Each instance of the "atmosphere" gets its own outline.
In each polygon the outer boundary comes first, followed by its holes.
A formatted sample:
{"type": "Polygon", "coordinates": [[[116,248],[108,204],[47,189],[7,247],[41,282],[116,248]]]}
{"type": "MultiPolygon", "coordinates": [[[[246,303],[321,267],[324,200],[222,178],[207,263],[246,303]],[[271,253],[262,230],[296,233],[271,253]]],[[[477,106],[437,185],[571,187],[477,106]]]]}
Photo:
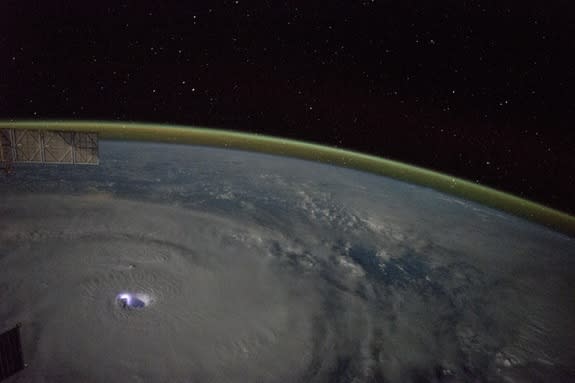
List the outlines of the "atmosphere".
{"type": "Polygon", "coordinates": [[[575,382],[575,65],[575,6],[564,0],[525,2],[474,0],[190,1],[0,1],[0,383],[326,383],[575,382]]]}
{"type": "Polygon", "coordinates": [[[40,2],[30,1],[4,2],[0,7],[0,119],[79,119],[174,123],[273,135],[351,149],[448,173],[575,214],[574,106],[575,74],[571,55],[575,48],[575,12],[570,2],[556,1],[519,4],[509,1],[374,1],[333,1],[328,4],[299,1],[198,1],[177,5],[147,1],[101,1],[89,4],[62,1],[40,2]]]}

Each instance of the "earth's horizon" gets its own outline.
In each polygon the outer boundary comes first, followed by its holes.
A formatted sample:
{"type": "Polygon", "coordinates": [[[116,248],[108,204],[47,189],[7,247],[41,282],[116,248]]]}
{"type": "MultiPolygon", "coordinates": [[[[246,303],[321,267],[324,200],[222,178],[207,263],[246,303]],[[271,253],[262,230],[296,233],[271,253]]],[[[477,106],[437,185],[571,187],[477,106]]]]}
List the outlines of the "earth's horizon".
{"type": "Polygon", "coordinates": [[[372,173],[427,187],[485,205],[527,219],[563,232],[575,237],[575,216],[530,200],[480,184],[447,174],[397,161],[344,149],[330,147],[318,144],[277,137],[209,128],[156,123],[148,123],[125,121],[40,120],[0,120],[0,128],[92,132],[98,133],[102,139],[159,142],[196,145],[244,150],[310,160],[372,173]]]}
{"type": "Polygon", "coordinates": [[[511,214],[429,188],[362,171],[299,159],[225,148],[131,141],[101,141],[99,166],[16,164],[16,171],[0,184],[0,331],[21,322],[23,352],[28,366],[6,382],[254,382],[377,382],[542,381],[567,382],[575,380],[575,310],[572,297],[575,286],[575,238],[511,214]]]}

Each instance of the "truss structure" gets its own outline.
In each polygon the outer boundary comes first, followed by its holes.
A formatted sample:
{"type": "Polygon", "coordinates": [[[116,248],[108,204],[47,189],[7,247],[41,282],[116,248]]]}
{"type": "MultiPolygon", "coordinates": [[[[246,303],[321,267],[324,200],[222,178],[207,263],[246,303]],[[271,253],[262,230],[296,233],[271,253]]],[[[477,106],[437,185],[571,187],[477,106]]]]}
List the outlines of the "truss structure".
{"type": "Polygon", "coordinates": [[[5,332],[0,334],[0,381],[4,380],[25,368],[27,366],[24,362],[20,337],[20,325],[16,325],[15,327],[5,332]]]}
{"type": "Polygon", "coordinates": [[[72,164],[86,164],[97,165],[99,162],[98,149],[98,137],[96,133],[85,133],[66,131],[53,131],[33,130],[11,129],[0,129],[0,162],[4,163],[4,166],[11,166],[12,163],[49,163],[72,164]]]}

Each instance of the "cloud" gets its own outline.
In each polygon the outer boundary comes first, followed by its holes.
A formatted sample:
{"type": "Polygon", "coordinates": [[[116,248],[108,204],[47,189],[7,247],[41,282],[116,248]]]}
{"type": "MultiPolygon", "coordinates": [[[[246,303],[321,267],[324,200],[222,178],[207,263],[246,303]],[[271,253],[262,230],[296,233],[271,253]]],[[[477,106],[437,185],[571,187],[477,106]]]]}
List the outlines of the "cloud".
{"type": "Polygon", "coordinates": [[[270,156],[197,148],[176,147],[156,152],[165,158],[135,158],[120,144],[105,146],[104,158],[118,158],[91,169],[66,173],[66,182],[55,182],[60,174],[34,173],[33,189],[21,173],[0,186],[3,196],[0,202],[0,322],[7,324],[23,321],[24,347],[30,366],[22,375],[23,381],[235,381],[388,382],[478,380],[502,380],[505,376],[524,377],[545,362],[544,377],[564,367],[575,354],[569,304],[570,275],[567,241],[558,242],[546,233],[510,220],[502,227],[495,216],[486,222],[460,203],[436,203],[437,193],[361,173],[322,165],[320,182],[313,164],[270,156]],[[143,310],[120,310],[116,301],[117,294],[128,289],[151,297],[151,304],[143,310]],[[164,165],[184,158],[188,167],[166,173],[164,165]]]}

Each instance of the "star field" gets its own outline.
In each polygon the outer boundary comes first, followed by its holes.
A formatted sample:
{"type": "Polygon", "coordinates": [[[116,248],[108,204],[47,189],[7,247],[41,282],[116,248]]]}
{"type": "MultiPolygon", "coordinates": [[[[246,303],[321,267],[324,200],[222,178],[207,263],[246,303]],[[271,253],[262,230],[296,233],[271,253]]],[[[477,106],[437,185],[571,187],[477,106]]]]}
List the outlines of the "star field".
{"type": "Polygon", "coordinates": [[[198,125],[281,136],[367,152],[444,172],[501,189],[575,214],[575,133],[572,126],[575,119],[575,66],[571,63],[575,45],[575,19],[572,5],[564,0],[533,4],[504,1],[334,1],[327,3],[295,1],[197,1],[176,6],[154,2],[100,2],[91,5],[55,1],[47,3],[6,2],[0,6],[0,119],[83,119],[143,121],[198,125]]]}

